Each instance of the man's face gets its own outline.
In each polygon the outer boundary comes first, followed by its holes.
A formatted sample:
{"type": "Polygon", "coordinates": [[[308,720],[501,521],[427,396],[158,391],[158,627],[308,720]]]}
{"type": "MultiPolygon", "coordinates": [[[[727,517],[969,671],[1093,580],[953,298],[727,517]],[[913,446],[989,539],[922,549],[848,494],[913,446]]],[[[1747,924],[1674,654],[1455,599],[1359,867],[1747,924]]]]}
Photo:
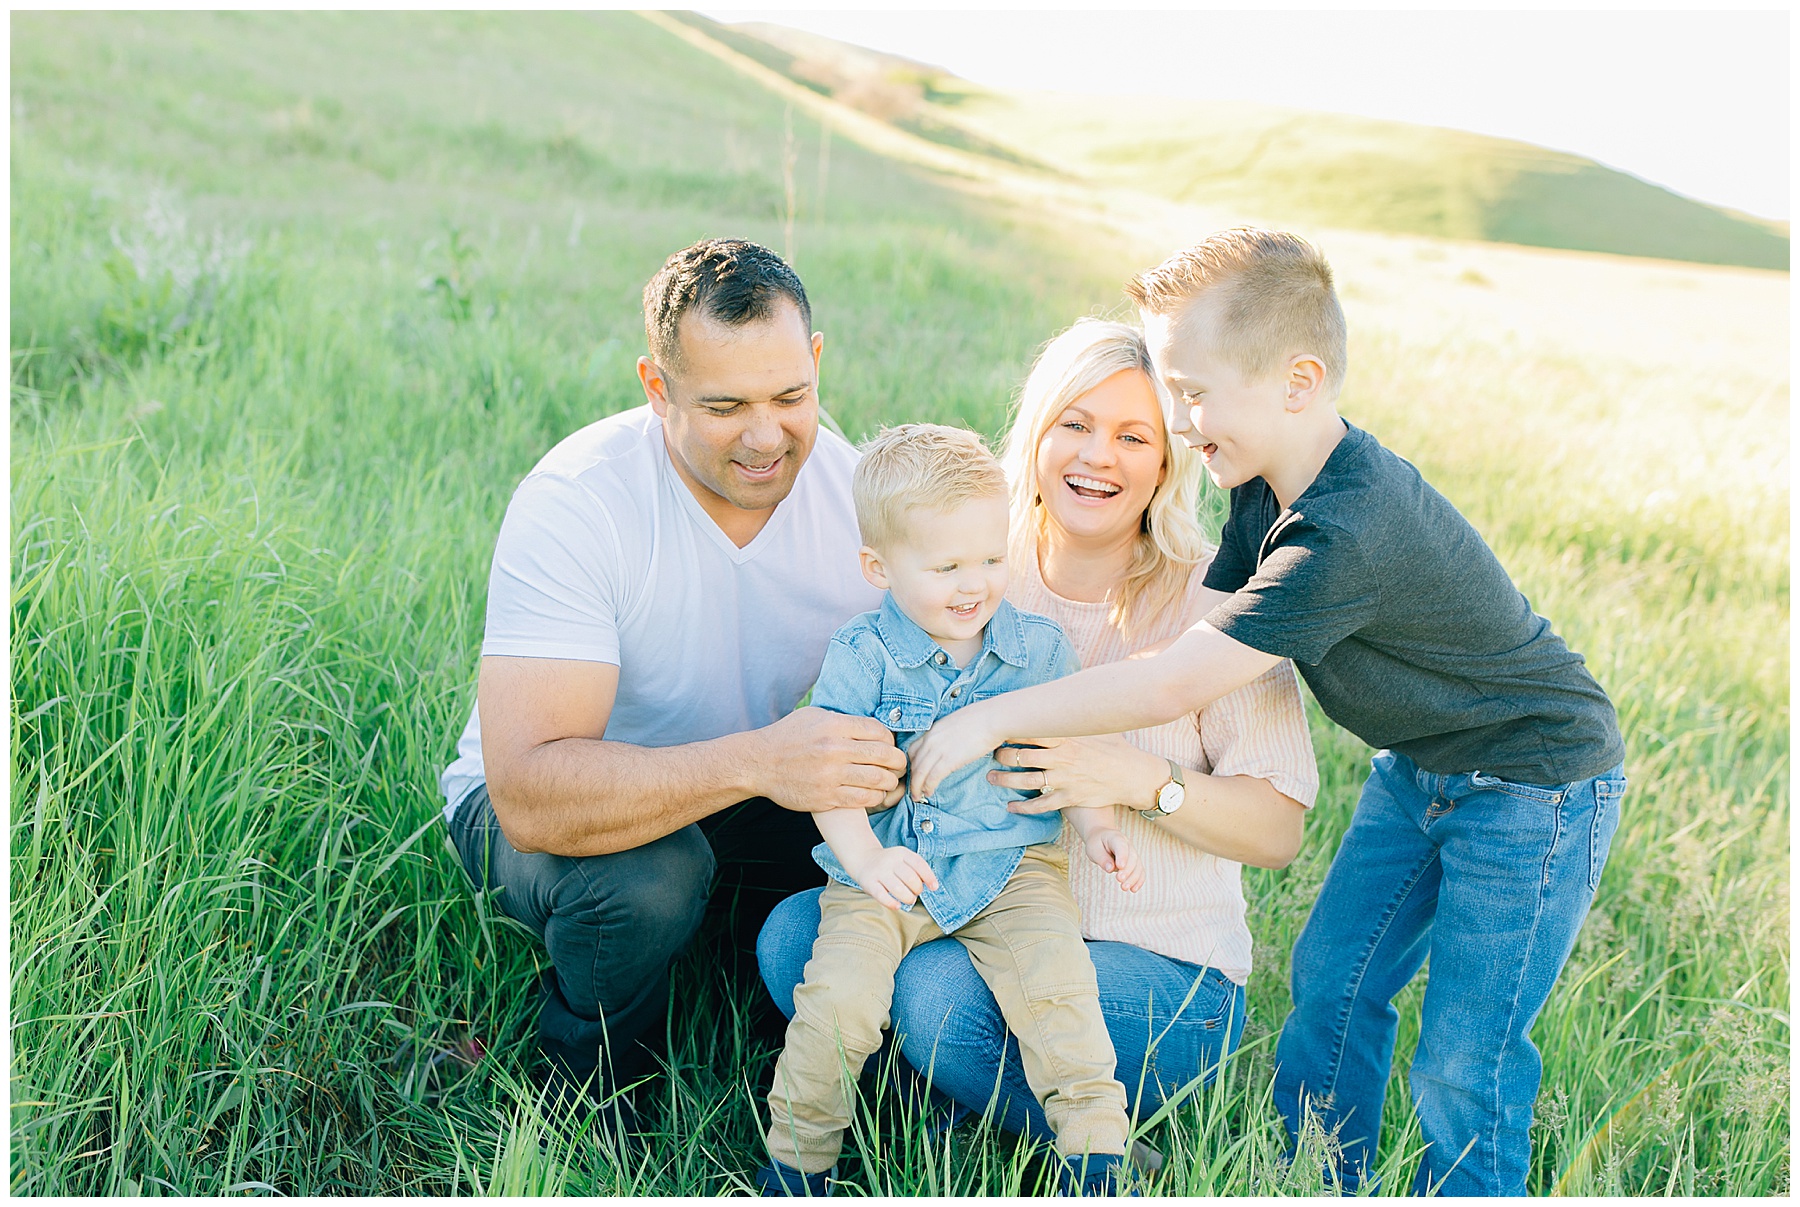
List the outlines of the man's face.
{"type": "Polygon", "coordinates": [[[1265,474],[1271,459],[1279,450],[1287,389],[1285,376],[1280,371],[1249,381],[1219,353],[1213,309],[1204,295],[1174,315],[1143,313],[1146,339],[1155,367],[1176,400],[1171,433],[1200,451],[1209,475],[1219,487],[1229,489],[1265,474]]]}
{"type": "Polygon", "coordinates": [[[675,368],[641,361],[640,372],[650,404],[664,422],[665,441],[676,468],[710,514],[727,507],[747,512],[768,512],[787,496],[816,440],[818,417],[818,364],[823,336],[808,333],[797,306],[782,304],[765,320],[733,328],[691,310],[678,326],[683,364],[675,368]]]}

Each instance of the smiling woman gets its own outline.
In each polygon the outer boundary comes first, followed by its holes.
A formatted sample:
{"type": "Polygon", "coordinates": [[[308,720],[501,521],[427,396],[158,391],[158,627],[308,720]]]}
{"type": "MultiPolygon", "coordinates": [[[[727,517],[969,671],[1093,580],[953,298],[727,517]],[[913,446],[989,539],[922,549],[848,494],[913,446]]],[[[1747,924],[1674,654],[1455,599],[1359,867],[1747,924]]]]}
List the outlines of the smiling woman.
{"type": "MultiPolygon", "coordinates": [[[[1037,794],[1010,807],[1033,815],[1094,806],[1118,811],[1120,828],[1143,860],[1142,890],[1120,893],[1109,871],[1084,857],[1072,825],[1062,827],[1072,888],[1122,1081],[1140,1119],[1212,1072],[1241,1035],[1252,955],[1240,865],[1284,866],[1298,850],[1303,816],[1317,794],[1317,773],[1292,665],[1286,662],[1196,714],[1128,735],[1041,742],[999,751],[990,783],[1037,794]]],[[[1214,599],[1200,583],[1211,556],[1195,516],[1201,457],[1168,435],[1169,403],[1155,383],[1143,335],[1125,324],[1084,320],[1046,345],[1030,374],[1006,447],[1011,517],[1009,602],[1059,622],[1085,667],[1115,661],[1174,637],[1206,613],[1214,599]]],[[[980,1112],[999,1093],[995,1117],[1004,1127],[1043,1139],[1052,1133],[997,1004],[960,943],[936,940],[913,949],[898,967],[892,1025],[905,1058],[959,1104],[980,1112]]],[[[777,906],[759,940],[758,955],[773,998],[788,1013],[820,919],[818,893],[804,893],[777,906]]]]}
{"type": "Polygon", "coordinates": [[[1141,336],[1126,325],[1086,320],[1046,345],[1025,382],[1020,409],[1007,439],[1005,458],[1011,485],[1013,560],[1041,558],[1074,599],[1110,601],[1109,622],[1126,628],[1167,608],[1189,584],[1192,569],[1206,557],[1206,542],[1195,516],[1204,466],[1179,442],[1165,440],[1165,417],[1176,414],[1164,401],[1141,336]],[[1094,560],[1068,556],[1077,546],[1104,545],[1108,555],[1094,560]]]}

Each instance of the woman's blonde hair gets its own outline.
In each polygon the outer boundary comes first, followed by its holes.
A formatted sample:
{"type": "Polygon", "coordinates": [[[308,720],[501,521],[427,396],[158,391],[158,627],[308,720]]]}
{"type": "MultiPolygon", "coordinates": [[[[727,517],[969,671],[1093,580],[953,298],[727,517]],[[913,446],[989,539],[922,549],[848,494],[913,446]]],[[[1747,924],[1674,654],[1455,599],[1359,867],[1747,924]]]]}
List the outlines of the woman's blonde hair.
{"type": "Polygon", "coordinates": [[[1173,401],[1157,377],[1141,330],[1123,323],[1085,317],[1043,346],[1023,386],[1002,458],[1009,482],[1012,560],[1035,557],[1050,520],[1037,488],[1038,450],[1043,438],[1071,404],[1119,372],[1136,371],[1144,375],[1156,396],[1162,418],[1163,476],[1143,515],[1135,550],[1124,579],[1109,589],[1110,622],[1127,632],[1139,631],[1185,597],[1191,569],[1206,556],[1207,544],[1196,515],[1204,468],[1201,458],[1181,440],[1170,435],[1173,401]]]}

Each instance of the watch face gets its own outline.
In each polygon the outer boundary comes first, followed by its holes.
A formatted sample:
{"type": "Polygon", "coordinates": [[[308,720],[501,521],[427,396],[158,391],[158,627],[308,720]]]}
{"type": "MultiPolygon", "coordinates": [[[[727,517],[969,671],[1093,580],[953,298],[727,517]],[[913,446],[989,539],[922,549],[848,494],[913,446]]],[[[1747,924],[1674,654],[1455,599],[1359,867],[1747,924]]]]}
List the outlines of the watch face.
{"type": "Polygon", "coordinates": [[[1163,786],[1158,792],[1157,801],[1157,806],[1163,813],[1170,813],[1179,808],[1184,799],[1184,787],[1178,783],[1171,781],[1163,786]]]}

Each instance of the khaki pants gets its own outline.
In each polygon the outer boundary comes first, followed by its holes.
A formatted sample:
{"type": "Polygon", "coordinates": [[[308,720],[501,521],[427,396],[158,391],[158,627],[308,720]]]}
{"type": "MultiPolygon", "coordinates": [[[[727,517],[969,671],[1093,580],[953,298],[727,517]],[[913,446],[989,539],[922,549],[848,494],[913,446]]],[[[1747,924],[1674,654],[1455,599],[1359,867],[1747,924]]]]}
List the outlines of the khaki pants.
{"type": "MultiPolygon", "coordinates": [[[[1025,1074],[1065,1155],[1088,1153],[1124,1154],[1129,1131],[1124,1087],[1115,1077],[1115,1057],[1099,1006],[1095,970],[1083,943],[1067,879],[1067,855],[1054,844],[1031,845],[998,897],[953,936],[964,944],[1020,1044],[1025,1074]]],[[[836,1163],[851,1116],[850,1094],[857,1076],[888,1025],[896,969],[908,950],[944,935],[922,905],[907,912],[888,909],[863,892],[831,881],[822,894],[820,931],[795,998],[795,1009],[770,1092],[769,1150],[776,1159],[805,1173],[823,1172],[836,1163]]]]}

